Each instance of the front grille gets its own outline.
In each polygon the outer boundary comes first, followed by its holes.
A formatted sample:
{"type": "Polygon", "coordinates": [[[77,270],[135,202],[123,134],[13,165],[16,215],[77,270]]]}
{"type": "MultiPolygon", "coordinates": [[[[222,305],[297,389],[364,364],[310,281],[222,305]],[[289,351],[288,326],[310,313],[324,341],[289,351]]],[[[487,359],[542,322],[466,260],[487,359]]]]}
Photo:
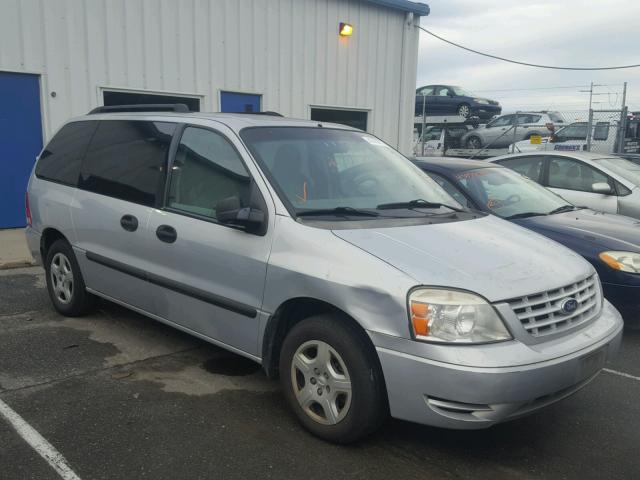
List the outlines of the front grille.
{"type": "Polygon", "coordinates": [[[595,274],[581,281],[556,289],[537,294],[525,296],[517,299],[507,300],[510,306],[528,333],[535,337],[541,337],[558,333],[572,329],[591,320],[599,313],[601,306],[600,290],[598,284],[598,280],[595,274]],[[568,298],[574,298],[578,304],[577,309],[570,314],[566,314],[561,311],[561,302],[568,298]]]}

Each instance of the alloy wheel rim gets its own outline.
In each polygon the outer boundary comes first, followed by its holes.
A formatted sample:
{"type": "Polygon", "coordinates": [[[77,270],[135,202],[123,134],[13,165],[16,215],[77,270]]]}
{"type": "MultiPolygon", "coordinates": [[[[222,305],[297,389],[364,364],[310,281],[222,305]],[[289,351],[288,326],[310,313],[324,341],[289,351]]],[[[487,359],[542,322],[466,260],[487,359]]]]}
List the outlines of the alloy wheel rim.
{"type": "Polygon", "coordinates": [[[316,422],[326,425],[335,425],[345,418],[351,405],[352,389],[350,377],[344,361],[335,349],[325,342],[317,340],[312,340],[304,343],[296,350],[291,363],[291,378],[294,394],[300,406],[306,414],[316,422]]]}
{"type": "Polygon", "coordinates": [[[469,141],[469,144],[471,148],[480,148],[481,146],[481,142],[476,137],[472,137],[469,141]]]}
{"type": "Polygon", "coordinates": [[[459,107],[458,112],[460,116],[467,117],[469,114],[469,107],[465,105],[459,107]]]}
{"type": "Polygon", "coordinates": [[[50,273],[50,277],[55,297],[60,303],[65,304],[70,303],[73,295],[74,283],[74,278],[69,259],[61,252],[55,254],[51,262],[50,273]]]}

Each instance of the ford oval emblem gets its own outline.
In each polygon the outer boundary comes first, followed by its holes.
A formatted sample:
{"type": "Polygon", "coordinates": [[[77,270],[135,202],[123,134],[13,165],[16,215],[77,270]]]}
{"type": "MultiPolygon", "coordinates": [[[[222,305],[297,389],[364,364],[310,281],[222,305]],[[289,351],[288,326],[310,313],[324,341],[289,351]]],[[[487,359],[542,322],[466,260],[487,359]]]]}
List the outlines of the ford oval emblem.
{"type": "Polygon", "coordinates": [[[570,297],[561,301],[560,305],[560,311],[565,314],[569,314],[573,313],[577,310],[579,305],[577,300],[574,298],[570,297]]]}

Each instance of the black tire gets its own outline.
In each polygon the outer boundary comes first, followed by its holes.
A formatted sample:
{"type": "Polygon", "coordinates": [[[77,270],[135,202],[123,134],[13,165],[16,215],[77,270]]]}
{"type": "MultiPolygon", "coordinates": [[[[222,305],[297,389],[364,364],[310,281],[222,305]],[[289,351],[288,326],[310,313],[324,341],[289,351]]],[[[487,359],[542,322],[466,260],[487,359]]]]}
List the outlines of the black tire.
{"type": "MultiPolygon", "coordinates": [[[[281,383],[285,398],[303,426],[313,434],[327,441],[343,444],[351,443],[375,431],[388,416],[386,393],[383,377],[375,351],[362,331],[348,319],[337,315],[324,314],[308,318],[295,325],[285,338],[281,351],[279,366],[281,383]],[[292,362],[298,349],[309,342],[323,341],[340,356],[346,367],[351,384],[350,404],[343,418],[334,424],[324,424],[311,417],[297,400],[292,373],[292,362]]],[[[313,384],[312,390],[320,386],[320,380],[317,384],[305,379],[313,384]]]]}
{"type": "Polygon", "coordinates": [[[471,115],[471,110],[469,105],[465,103],[463,103],[458,106],[456,111],[458,115],[467,118],[471,115]]]}
{"type": "Polygon", "coordinates": [[[49,296],[55,309],[62,315],[72,317],[84,315],[92,310],[95,306],[97,300],[95,296],[86,291],[86,287],[78,264],[75,255],[71,246],[66,240],[61,239],[54,242],[50,247],[46,253],[45,266],[45,275],[49,296]],[[72,273],[70,293],[66,302],[56,292],[56,285],[59,281],[57,276],[52,274],[52,270],[59,265],[60,260],[66,258],[68,262],[67,268],[72,273]]]}
{"type": "Polygon", "coordinates": [[[482,147],[482,141],[479,137],[475,136],[471,136],[467,138],[466,143],[466,148],[473,149],[483,148],[482,147]]]}

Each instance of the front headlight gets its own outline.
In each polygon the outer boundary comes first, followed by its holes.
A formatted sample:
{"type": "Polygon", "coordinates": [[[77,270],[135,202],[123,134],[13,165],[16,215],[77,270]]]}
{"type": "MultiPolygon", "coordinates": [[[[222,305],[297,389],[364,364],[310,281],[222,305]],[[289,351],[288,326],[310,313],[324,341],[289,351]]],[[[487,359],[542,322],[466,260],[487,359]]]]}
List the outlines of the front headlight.
{"type": "Polygon", "coordinates": [[[606,251],[599,254],[599,258],[605,263],[613,269],[631,273],[640,274],[640,253],[620,251],[606,251]]]}
{"type": "Polygon", "coordinates": [[[411,292],[409,296],[409,311],[411,328],[415,339],[420,340],[444,343],[483,343],[507,340],[512,338],[502,320],[492,306],[480,296],[471,293],[458,291],[432,288],[420,288],[411,292]]]}
{"type": "Polygon", "coordinates": [[[478,98],[473,98],[474,102],[480,104],[487,105],[490,103],[487,100],[478,98]]]}

